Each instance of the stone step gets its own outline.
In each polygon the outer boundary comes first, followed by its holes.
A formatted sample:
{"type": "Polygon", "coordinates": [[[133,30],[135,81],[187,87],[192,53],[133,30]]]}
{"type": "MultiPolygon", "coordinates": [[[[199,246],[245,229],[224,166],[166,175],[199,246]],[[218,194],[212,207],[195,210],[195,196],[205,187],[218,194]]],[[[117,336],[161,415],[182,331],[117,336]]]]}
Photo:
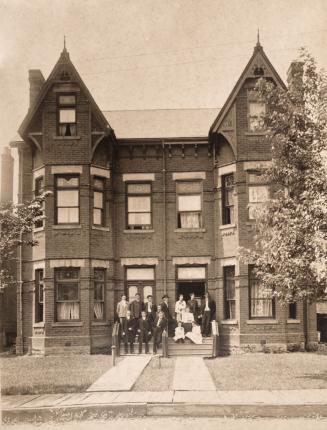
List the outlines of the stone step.
{"type": "Polygon", "coordinates": [[[211,357],[212,353],[212,351],[203,351],[199,350],[187,351],[179,350],[181,351],[168,351],[168,357],[190,356],[207,357],[211,357]]]}

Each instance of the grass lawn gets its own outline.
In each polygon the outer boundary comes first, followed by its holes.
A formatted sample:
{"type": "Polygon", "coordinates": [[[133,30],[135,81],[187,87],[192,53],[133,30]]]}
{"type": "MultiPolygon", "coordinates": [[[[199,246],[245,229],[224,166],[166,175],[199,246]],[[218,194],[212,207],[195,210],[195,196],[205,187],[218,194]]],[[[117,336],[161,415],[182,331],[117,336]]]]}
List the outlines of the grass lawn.
{"type": "Polygon", "coordinates": [[[215,359],[205,361],[218,390],[254,390],[285,389],[312,389],[327,388],[327,356],[313,353],[298,353],[270,354],[250,353],[252,354],[237,355],[225,357],[219,357],[215,359]]]}
{"type": "Polygon", "coordinates": [[[105,372],[111,368],[111,356],[105,355],[85,355],[63,356],[48,356],[44,357],[30,356],[16,356],[12,355],[0,358],[1,382],[1,392],[3,395],[26,394],[61,393],[66,393],[79,392],[83,391],[105,372]]]}
{"type": "Polygon", "coordinates": [[[174,358],[161,358],[161,366],[159,369],[159,362],[158,358],[152,358],[151,360],[138,379],[133,387],[133,391],[167,391],[172,390],[172,386],[175,363],[176,359],[174,358]]]}

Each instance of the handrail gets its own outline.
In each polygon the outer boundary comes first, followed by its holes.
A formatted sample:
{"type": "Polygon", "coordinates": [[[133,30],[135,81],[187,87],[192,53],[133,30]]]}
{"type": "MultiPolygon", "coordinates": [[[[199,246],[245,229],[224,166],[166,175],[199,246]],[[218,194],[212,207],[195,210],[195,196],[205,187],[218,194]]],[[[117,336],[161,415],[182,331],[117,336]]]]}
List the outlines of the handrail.
{"type": "Polygon", "coordinates": [[[212,321],[212,334],[213,338],[212,353],[212,357],[216,357],[218,356],[219,348],[219,335],[218,322],[216,321],[212,321]]]}

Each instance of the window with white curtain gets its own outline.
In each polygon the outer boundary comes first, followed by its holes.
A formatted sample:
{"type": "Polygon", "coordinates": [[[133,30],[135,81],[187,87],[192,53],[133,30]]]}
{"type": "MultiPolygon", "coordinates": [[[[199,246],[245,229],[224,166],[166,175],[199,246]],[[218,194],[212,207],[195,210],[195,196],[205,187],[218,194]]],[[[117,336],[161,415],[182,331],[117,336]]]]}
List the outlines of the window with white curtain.
{"type": "Polygon", "coordinates": [[[105,314],[104,304],[105,302],[105,269],[101,268],[98,268],[94,269],[94,319],[97,320],[104,320],[105,314]]]}
{"type": "Polygon", "coordinates": [[[79,223],[79,176],[73,175],[65,175],[61,176],[56,176],[56,224],[75,224],[79,223]]]}
{"type": "Polygon", "coordinates": [[[248,189],[249,200],[248,207],[248,219],[252,220],[256,218],[256,212],[259,207],[264,203],[268,201],[270,196],[269,185],[265,181],[265,177],[259,172],[250,172],[248,175],[249,186],[248,189]]]}
{"type": "Polygon", "coordinates": [[[151,183],[127,183],[127,229],[151,229],[152,224],[151,197],[151,183]]]}
{"type": "Polygon", "coordinates": [[[250,300],[250,318],[275,318],[275,300],[273,296],[273,290],[267,288],[260,283],[260,281],[256,275],[254,266],[250,265],[249,268],[249,278],[250,300]]]}
{"type": "Polygon", "coordinates": [[[68,268],[59,268],[55,270],[56,296],[56,311],[57,321],[79,320],[80,316],[79,287],[79,268],[74,268],[70,267],[68,268]]]}
{"type": "Polygon", "coordinates": [[[76,126],[76,95],[59,95],[58,100],[58,132],[59,136],[75,136],[77,131],[76,126]]]}
{"type": "Polygon", "coordinates": [[[198,181],[187,181],[183,182],[176,182],[177,196],[177,224],[178,228],[187,229],[193,229],[202,227],[202,182],[198,181]]]}
{"type": "Polygon", "coordinates": [[[236,308],[235,285],[235,266],[224,266],[223,269],[224,294],[224,319],[236,319],[236,308]]]}

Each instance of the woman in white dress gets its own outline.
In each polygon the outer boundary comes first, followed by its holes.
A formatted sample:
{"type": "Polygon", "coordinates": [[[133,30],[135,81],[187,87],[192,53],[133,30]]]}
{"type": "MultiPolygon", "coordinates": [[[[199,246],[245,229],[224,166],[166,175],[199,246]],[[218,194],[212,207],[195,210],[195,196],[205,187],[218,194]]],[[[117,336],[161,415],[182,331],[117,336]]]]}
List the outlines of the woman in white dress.
{"type": "Polygon", "coordinates": [[[181,322],[178,322],[178,326],[175,329],[175,335],[173,339],[177,343],[181,342],[184,343],[185,335],[184,327],[183,327],[181,322]]]}
{"type": "Polygon", "coordinates": [[[201,327],[195,323],[193,321],[192,326],[192,331],[186,333],[185,337],[189,338],[193,343],[198,344],[202,344],[202,340],[201,327]]]}
{"type": "Polygon", "coordinates": [[[182,313],[185,311],[186,307],[186,302],[185,302],[182,294],[179,295],[179,299],[180,300],[176,301],[175,308],[176,320],[177,322],[182,321],[182,313]]]}

